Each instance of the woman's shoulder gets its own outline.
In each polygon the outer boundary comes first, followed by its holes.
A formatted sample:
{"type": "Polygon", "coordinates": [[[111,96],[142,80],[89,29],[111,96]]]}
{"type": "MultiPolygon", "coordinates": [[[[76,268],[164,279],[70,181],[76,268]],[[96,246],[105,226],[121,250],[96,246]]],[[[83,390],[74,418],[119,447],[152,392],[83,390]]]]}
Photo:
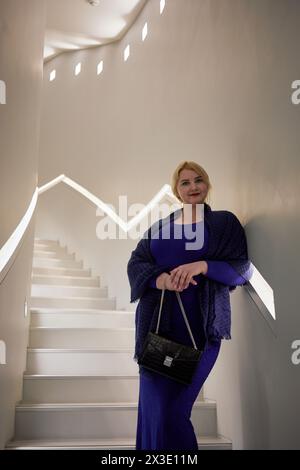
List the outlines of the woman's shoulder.
{"type": "Polygon", "coordinates": [[[218,229],[222,227],[226,227],[231,230],[239,230],[243,227],[239,219],[232,211],[226,210],[215,210],[210,212],[206,214],[208,225],[209,223],[213,228],[218,229]]]}
{"type": "Polygon", "coordinates": [[[229,219],[238,219],[236,215],[232,212],[228,210],[212,210],[211,212],[212,216],[218,217],[222,218],[221,217],[229,219]]]}
{"type": "Polygon", "coordinates": [[[226,210],[221,210],[217,211],[213,211],[214,215],[212,217],[212,222],[215,227],[222,227],[220,226],[226,227],[231,231],[242,231],[243,229],[243,225],[239,219],[232,211],[226,210]]]}

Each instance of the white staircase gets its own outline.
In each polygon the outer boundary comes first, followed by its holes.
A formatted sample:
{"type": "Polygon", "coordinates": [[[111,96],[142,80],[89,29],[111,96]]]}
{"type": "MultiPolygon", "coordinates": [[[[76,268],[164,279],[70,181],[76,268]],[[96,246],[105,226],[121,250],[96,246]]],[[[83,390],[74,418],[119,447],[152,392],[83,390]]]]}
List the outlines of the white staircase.
{"type": "MultiPolygon", "coordinates": [[[[74,254],[70,254],[55,241],[36,239],[33,265],[31,303],[31,323],[26,372],[23,383],[23,401],[16,406],[15,437],[6,448],[22,449],[63,448],[134,449],[137,415],[138,387],[138,365],[133,361],[134,335],[134,312],[117,311],[115,298],[108,298],[107,287],[100,287],[100,278],[92,276],[90,270],[84,269],[82,261],[76,261],[74,254]]],[[[216,402],[205,400],[201,393],[193,409],[192,419],[200,449],[231,449],[230,441],[217,435],[216,402]]]]}

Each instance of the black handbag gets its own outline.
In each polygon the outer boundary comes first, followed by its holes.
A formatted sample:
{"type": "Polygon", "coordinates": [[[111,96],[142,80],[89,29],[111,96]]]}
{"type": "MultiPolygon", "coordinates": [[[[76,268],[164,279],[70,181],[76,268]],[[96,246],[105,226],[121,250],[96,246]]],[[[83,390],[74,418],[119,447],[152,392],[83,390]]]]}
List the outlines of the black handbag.
{"type": "Polygon", "coordinates": [[[146,338],[142,352],[138,362],[139,365],[153,371],[187,385],[191,383],[193,375],[203,352],[197,348],[179,293],[176,292],[177,298],[190,336],[194,347],[184,345],[158,335],[164,294],[164,290],[162,290],[158,319],[155,333],[149,332],[146,338]]]}

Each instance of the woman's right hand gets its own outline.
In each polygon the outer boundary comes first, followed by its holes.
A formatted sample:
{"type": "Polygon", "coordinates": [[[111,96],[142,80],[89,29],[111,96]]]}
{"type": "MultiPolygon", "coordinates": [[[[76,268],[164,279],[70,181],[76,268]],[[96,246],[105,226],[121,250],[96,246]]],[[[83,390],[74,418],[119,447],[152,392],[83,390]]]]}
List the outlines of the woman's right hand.
{"type": "Polygon", "coordinates": [[[175,287],[177,283],[171,280],[171,276],[167,273],[163,273],[157,277],[156,280],[156,287],[159,289],[165,289],[167,290],[181,292],[188,287],[189,283],[185,283],[185,285],[180,289],[175,287]]]}

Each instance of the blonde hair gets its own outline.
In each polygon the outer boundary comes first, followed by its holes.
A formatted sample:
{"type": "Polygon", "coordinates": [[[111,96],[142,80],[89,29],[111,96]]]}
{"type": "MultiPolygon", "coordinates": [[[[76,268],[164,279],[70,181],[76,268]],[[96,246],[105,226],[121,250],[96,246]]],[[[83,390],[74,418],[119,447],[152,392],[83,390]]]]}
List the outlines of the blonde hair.
{"type": "Polygon", "coordinates": [[[183,161],[178,165],[173,174],[172,178],[171,187],[174,195],[182,202],[178,192],[177,190],[177,186],[180,175],[180,172],[185,169],[192,170],[196,172],[199,176],[201,176],[204,182],[207,186],[208,188],[208,192],[204,202],[209,198],[209,194],[212,188],[208,175],[204,169],[204,168],[195,162],[191,161],[183,161]]]}

